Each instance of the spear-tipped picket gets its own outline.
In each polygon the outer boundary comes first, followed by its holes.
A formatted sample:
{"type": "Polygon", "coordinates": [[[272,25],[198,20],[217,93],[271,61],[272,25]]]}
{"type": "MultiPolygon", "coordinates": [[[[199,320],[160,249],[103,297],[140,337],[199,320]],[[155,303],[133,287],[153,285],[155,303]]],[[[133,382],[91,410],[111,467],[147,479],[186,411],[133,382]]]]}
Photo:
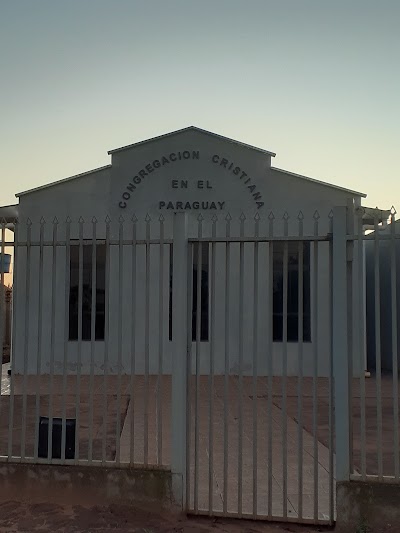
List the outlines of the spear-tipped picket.
{"type": "Polygon", "coordinates": [[[316,210],[313,215],[314,223],[314,235],[317,236],[318,236],[319,230],[318,232],[319,224],[320,215],[318,211],[319,210],[316,210]]]}
{"type": "Polygon", "coordinates": [[[284,222],[284,235],[285,237],[288,236],[288,222],[290,217],[287,211],[285,211],[282,218],[284,222]]]}
{"type": "Polygon", "coordinates": [[[302,237],[303,235],[303,227],[304,215],[302,211],[300,210],[297,217],[298,221],[299,232],[299,237],[302,237]]]}
{"type": "Polygon", "coordinates": [[[226,227],[225,229],[226,237],[230,237],[230,226],[232,218],[232,217],[229,212],[228,212],[225,218],[226,222],[226,227]]]}
{"type": "Polygon", "coordinates": [[[255,231],[255,237],[258,237],[259,235],[259,227],[260,217],[259,213],[256,213],[254,217],[255,224],[255,228],[254,233],[255,231]]]}
{"type": "Polygon", "coordinates": [[[275,216],[273,212],[271,210],[268,216],[269,224],[269,236],[270,238],[273,236],[274,230],[274,224],[275,216]]]}

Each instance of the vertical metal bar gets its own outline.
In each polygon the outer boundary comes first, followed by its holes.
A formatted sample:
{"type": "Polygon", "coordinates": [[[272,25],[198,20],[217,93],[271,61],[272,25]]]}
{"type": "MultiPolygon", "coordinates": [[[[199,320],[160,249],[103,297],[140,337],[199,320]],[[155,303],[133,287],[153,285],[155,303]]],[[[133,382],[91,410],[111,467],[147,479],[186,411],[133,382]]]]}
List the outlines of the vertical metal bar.
{"type": "Polygon", "coordinates": [[[164,339],[164,217],[160,214],[159,221],[160,240],[159,245],[159,330],[158,363],[157,390],[157,464],[161,466],[163,459],[162,455],[163,439],[163,361],[164,339]]]}
{"type": "Polygon", "coordinates": [[[301,211],[298,216],[299,228],[298,255],[298,462],[298,518],[303,519],[303,351],[304,329],[304,252],[303,229],[303,221],[304,217],[301,211]]]}
{"type": "MultiPolygon", "coordinates": [[[[209,510],[210,516],[213,509],[214,463],[214,370],[215,348],[216,324],[215,325],[216,287],[216,244],[214,241],[211,246],[211,311],[210,346],[209,375],[209,459],[209,510]]],[[[216,228],[217,218],[215,215],[212,220],[212,238],[216,239],[216,228]]]]}
{"type": "Polygon", "coordinates": [[[57,270],[57,234],[58,222],[57,218],[54,218],[53,223],[52,254],[52,271],[51,308],[50,341],[50,353],[49,376],[49,384],[48,429],[48,459],[52,460],[53,436],[53,411],[54,375],[55,343],[55,313],[57,270]]]}
{"type": "Polygon", "coordinates": [[[375,297],[374,301],[375,305],[375,338],[376,372],[377,415],[377,445],[378,467],[378,476],[379,480],[383,480],[383,467],[382,444],[382,397],[381,374],[381,332],[380,303],[380,243],[379,236],[378,219],[375,218],[374,230],[375,228],[374,237],[374,291],[375,297]]]}
{"type": "Polygon", "coordinates": [[[22,417],[21,424],[22,422],[21,443],[21,460],[25,459],[26,451],[26,440],[27,406],[27,385],[28,363],[29,340],[30,312],[30,288],[31,266],[31,237],[32,223],[30,219],[28,218],[26,226],[27,235],[26,258],[25,296],[25,316],[24,339],[23,371],[22,394],[22,417]]]}
{"type": "MultiPolygon", "coordinates": [[[[259,274],[258,270],[259,266],[259,244],[256,240],[254,244],[254,255],[253,259],[254,263],[253,278],[253,337],[253,400],[252,404],[253,418],[253,451],[252,449],[253,457],[253,518],[256,519],[257,515],[258,491],[258,478],[257,474],[258,470],[258,397],[257,383],[258,379],[258,304],[259,282],[259,274]]],[[[259,221],[260,217],[258,212],[255,217],[255,221],[254,234],[255,238],[259,238],[259,221]]]]}
{"type": "Polygon", "coordinates": [[[190,470],[191,464],[191,436],[192,414],[192,397],[191,393],[192,381],[192,311],[193,301],[193,267],[194,263],[193,250],[193,244],[189,244],[187,252],[187,266],[188,270],[187,281],[187,362],[187,400],[186,423],[186,509],[189,509],[190,505],[191,488],[190,484],[191,478],[191,474],[190,470]]]}
{"type": "Polygon", "coordinates": [[[172,310],[172,335],[173,343],[171,403],[171,464],[173,492],[175,499],[182,502],[182,508],[187,508],[188,504],[185,500],[186,494],[186,453],[187,447],[185,442],[186,438],[187,404],[187,365],[188,361],[187,352],[187,313],[186,306],[188,297],[186,293],[187,287],[187,225],[187,214],[183,212],[173,214],[173,257],[172,310]]]}
{"type": "Polygon", "coordinates": [[[130,464],[134,465],[134,457],[135,449],[134,445],[135,429],[135,401],[134,397],[135,393],[136,352],[136,248],[137,220],[136,216],[132,216],[132,255],[131,278],[131,339],[131,359],[130,392],[130,464]]]}
{"type": "Polygon", "coordinates": [[[198,233],[197,254],[197,275],[196,284],[197,288],[196,311],[196,362],[195,360],[196,374],[195,401],[195,461],[194,484],[194,509],[196,513],[198,510],[199,475],[199,454],[200,450],[199,445],[199,431],[200,419],[199,415],[200,395],[200,382],[201,338],[201,298],[202,262],[202,243],[200,239],[202,238],[202,216],[200,215],[198,219],[198,233]]]}
{"type": "Polygon", "coordinates": [[[29,327],[30,305],[30,299],[31,261],[31,239],[32,223],[29,217],[26,224],[26,266],[25,289],[25,318],[24,341],[24,361],[22,387],[22,417],[21,424],[22,422],[21,443],[21,459],[25,459],[26,424],[27,392],[28,357],[29,343],[29,327]]]}
{"type": "Polygon", "coordinates": [[[328,313],[329,335],[328,353],[329,365],[329,374],[328,378],[329,394],[329,415],[328,419],[329,427],[329,496],[329,520],[332,525],[335,517],[334,496],[335,487],[334,472],[334,437],[335,433],[334,428],[334,404],[335,406],[334,395],[333,368],[333,329],[332,325],[333,313],[333,242],[332,238],[333,234],[333,214],[332,210],[329,214],[329,232],[331,236],[329,243],[329,292],[328,313]]]}
{"type": "Polygon", "coordinates": [[[83,320],[83,276],[84,260],[83,237],[83,224],[84,222],[82,217],[79,218],[79,250],[78,283],[78,337],[76,373],[76,399],[75,414],[76,418],[75,441],[75,461],[78,462],[80,457],[79,449],[80,419],[81,386],[81,375],[82,353],[82,342],[83,320]]]}
{"type": "Polygon", "coordinates": [[[350,423],[349,396],[348,349],[347,334],[348,330],[347,317],[347,307],[346,303],[347,297],[347,230],[346,219],[347,207],[342,206],[333,208],[333,262],[332,284],[333,288],[332,295],[332,343],[333,373],[335,397],[335,422],[336,444],[336,481],[349,481],[350,473],[350,423]]]}
{"type": "Polygon", "coordinates": [[[144,463],[146,467],[148,464],[148,439],[149,419],[148,415],[149,401],[149,358],[150,354],[149,345],[149,333],[150,311],[150,222],[151,220],[149,214],[146,217],[146,275],[145,290],[145,366],[144,389],[144,463]]]}
{"type": "MultiPolygon", "coordinates": [[[[274,254],[274,242],[270,240],[268,250],[268,264],[267,269],[268,281],[267,279],[268,286],[267,309],[268,313],[267,322],[267,357],[268,377],[267,400],[267,425],[268,429],[267,442],[267,448],[268,486],[268,518],[272,518],[272,509],[273,497],[272,490],[273,472],[272,474],[273,458],[272,436],[273,428],[272,406],[273,388],[273,322],[274,318],[273,311],[273,276],[274,254]]],[[[269,238],[272,239],[274,234],[274,216],[272,211],[269,216],[269,238]]]]}
{"type": "Polygon", "coordinates": [[[192,341],[192,308],[193,304],[192,300],[193,294],[193,244],[189,244],[187,251],[187,307],[186,311],[187,329],[187,380],[186,384],[187,390],[186,427],[186,509],[189,509],[190,505],[190,496],[191,492],[190,479],[190,471],[191,459],[190,455],[191,451],[192,425],[192,341]]]}
{"type": "Polygon", "coordinates": [[[116,464],[120,465],[120,450],[121,428],[121,409],[122,367],[122,331],[123,309],[123,286],[124,282],[123,253],[123,226],[124,222],[122,217],[120,217],[119,221],[118,260],[118,268],[119,272],[118,285],[118,344],[117,348],[118,352],[117,367],[118,371],[117,378],[117,391],[116,414],[116,464]]]}
{"type": "Polygon", "coordinates": [[[238,384],[239,388],[238,407],[238,492],[238,515],[240,519],[242,517],[243,493],[243,363],[244,341],[244,225],[245,217],[243,213],[240,217],[240,228],[239,263],[239,342],[239,369],[238,384]]]}
{"type": "Polygon", "coordinates": [[[94,421],[93,417],[94,405],[94,366],[95,352],[96,330],[97,308],[97,236],[96,228],[97,220],[94,216],[92,220],[92,253],[91,264],[92,268],[91,273],[91,333],[90,356],[89,396],[89,412],[88,461],[91,465],[93,457],[93,425],[94,421]]]}
{"type": "MultiPolygon", "coordinates": [[[[224,455],[223,459],[224,463],[223,504],[223,513],[227,515],[228,493],[228,467],[229,427],[229,385],[230,363],[230,285],[230,243],[227,239],[226,245],[225,264],[225,343],[224,378],[224,455]]],[[[226,238],[230,239],[230,227],[231,217],[229,213],[226,217],[226,238]]]]}
{"type": "Polygon", "coordinates": [[[13,287],[13,292],[12,297],[13,301],[12,334],[11,367],[10,386],[9,413],[8,440],[8,457],[11,458],[12,456],[13,432],[14,424],[14,384],[15,380],[14,371],[15,365],[14,361],[15,357],[16,333],[16,308],[18,280],[17,273],[18,275],[18,259],[19,251],[18,253],[19,225],[19,221],[15,219],[14,228],[14,252],[13,287]]]}
{"type": "MultiPolygon", "coordinates": [[[[288,312],[288,242],[286,239],[283,243],[283,290],[282,297],[283,311],[282,366],[282,432],[283,448],[282,452],[283,456],[283,482],[282,486],[283,496],[283,517],[287,519],[288,488],[287,484],[288,468],[287,464],[288,456],[287,433],[287,362],[288,356],[287,352],[288,312]]],[[[284,237],[288,237],[288,214],[284,213],[284,237]]]]}
{"type": "Polygon", "coordinates": [[[19,221],[15,219],[14,226],[14,257],[13,280],[13,292],[12,296],[13,302],[12,333],[11,367],[10,386],[9,411],[8,442],[8,458],[12,457],[12,452],[14,420],[14,392],[15,378],[14,374],[15,362],[14,364],[16,345],[16,318],[18,278],[18,259],[19,253],[18,249],[19,243],[19,221]]]}
{"type": "Polygon", "coordinates": [[[53,221],[52,257],[51,278],[52,285],[51,288],[51,308],[50,331],[50,350],[49,373],[49,392],[48,415],[48,441],[47,456],[48,460],[53,459],[52,451],[53,445],[53,399],[54,377],[55,338],[55,311],[56,271],[57,273],[56,260],[57,221],[56,217],[53,221]]]}
{"type": "Polygon", "coordinates": [[[347,212],[347,217],[346,230],[347,234],[353,237],[347,241],[347,314],[349,327],[348,328],[348,371],[349,378],[348,381],[349,390],[348,394],[349,400],[349,441],[350,463],[350,472],[354,472],[354,433],[353,414],[354,410],[353,383],[353,354],[357,349],[356,342],[357,338],[354,334],[355,326],[354,301],[355,292],[354,287],[354,279],[355,269],[353,269],[354,261],[353,262],[354,248],[354,207],[351,203],[347,212]]]}
{"type": "MultiPolygon", "coordinates": [[[[318,268],[319,264],[319,252],[318,241],[314,240],[313,269],[313,310],[312,314],[313,320],[313,391],[313,461],[314,465],[313,469],[314,479],[314,520],[318,521],[318,504],[319,500],[318,485],[319,464],[318,457],[318,280],[319,272],[318,268]]],[[[318,238],[319,229],[318,224],[319,216],[318,212],[314,212],[314,236],[318,238]]]]}
{"type": "Polygon", "coordinates": [[[104,344],[104,359],[103,392],[103,423],[102,446],[102,463],[104,464],[107,460],[107,429],[108,407],[108,385],[109,363],[109,323],[110,319],[109,312],[110,284],[110,218],[107,216],[105,220],[106,224],[105,255],[106,253],[105,278],[105,321],[104,344]]]}
{"type": "MultiPolygon", "coordinates": [[[[363,343],[364,329],[360,327],[358,328],[359,338],[359,353],[360,375],[360,441],[361,463],[361,469],[362,479],[366,480],[366,427],[365,382],[365,376],[363,343]]],[[[362,305],[363,301],[362,293],[363,289],[364,271],[363,229],[362,215],[361,214],[358,219],[358,277],[359,289],[358,293],[359,311],[361,313],[360,320],[365,312],[364,306],[362,305]]]]}
{"type": "Polygon", "coordinates": [[[396,263],[396,248],[395,231],[396,227],[395,212],[392,210],[391,219],[391,242],[390,240],[391,248],[391,314],[392,352],[392,368],[393,390],[393,414],[394,464],[394,472],[396,480],[399,480],[399,413],[398,366],[398,351],[397,344],[398,340],[397,327],[397,286],[396,263]]]}
{"type": "MultiPolygon", "coordinates": [[[[63,360],[62,400],[62,427],[61,450],[61,458],[63,463],[65,462],[66,440],[66,415],[67,393],[68,361],[69,322],[70,277],[71,275],[70,254],[70,242],[71,220],[68,216],[66,220],[66,241],[65,264],[65,283],[64,306],[64,337],[63,360]]],[[[43,247],[43,237],[41,241],[42,249],[43,247]]],[[[41,258],[41,265],[43,265],[43,261],[41,258]]],[[[43,253],[41,250],[41,257],[43,253]]],[[[40,324],[41,319],[40,317],[39,322],[40,324]]],[[[41,273],[43,277],[43,271],[41,273]]]]}

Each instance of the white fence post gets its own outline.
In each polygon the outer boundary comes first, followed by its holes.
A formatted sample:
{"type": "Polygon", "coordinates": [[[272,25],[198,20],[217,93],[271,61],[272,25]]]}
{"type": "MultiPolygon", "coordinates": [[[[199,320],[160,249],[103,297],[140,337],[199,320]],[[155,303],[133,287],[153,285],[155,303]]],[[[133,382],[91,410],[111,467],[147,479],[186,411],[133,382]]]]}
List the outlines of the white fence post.
{"type": "Polygon", "coordinates": [[[182,505],[182,510],[185,506],[186,484],[186,420],[187,398],[187,326],[187,249],[188,245],[187,238],[187,213],[175,213],[173,225],[173,268],[172,291],[172,386],[171,415],[171,463],[173,490],[175,502],[182,505]]]}
{"type": "Polygon", "coordinates": [[[348,338],[347,288],[347,226],[346,222],[347,214],[347,207],[335,207],[333,211],[333,250],[332,265],[333,269],[332,330],[333,366],[335,401],[336,458],[336,481],[348,481],[350,477],[350,418],[351,414],[349,409],[350,403],[349,393],[348,338]]]}

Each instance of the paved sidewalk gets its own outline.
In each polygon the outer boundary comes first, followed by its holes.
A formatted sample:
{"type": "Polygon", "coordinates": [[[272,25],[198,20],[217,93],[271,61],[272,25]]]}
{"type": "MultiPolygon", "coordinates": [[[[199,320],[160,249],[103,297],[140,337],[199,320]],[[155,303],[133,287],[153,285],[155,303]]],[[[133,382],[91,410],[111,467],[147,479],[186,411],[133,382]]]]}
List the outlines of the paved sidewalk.
{"type": "Polygon", "coordinates": [[[91,507],[60,505],[49,503],[38,503],[32,504],[11,501],[0,503],[0,533],[110,533],[114,532],[123,533],[154,533],[158,532],[203,533],[213,532],[252,533],[308,533],[320,531],[329,531],[329,529],[313,526],[300,526],[293,524],[281,524],[231,520],[219,520],[204,518],[192,518],[180,517],[124,506],[113,505],[106,507],[97,506],[91,507]]]}

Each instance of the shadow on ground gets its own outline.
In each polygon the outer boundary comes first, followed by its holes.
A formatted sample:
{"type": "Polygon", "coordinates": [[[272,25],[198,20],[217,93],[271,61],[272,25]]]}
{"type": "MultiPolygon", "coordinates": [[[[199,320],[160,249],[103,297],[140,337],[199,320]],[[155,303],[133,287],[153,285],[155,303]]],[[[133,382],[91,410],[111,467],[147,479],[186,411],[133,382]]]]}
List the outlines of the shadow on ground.
{"type": "Polygon", "coordinates": [[[280,524],[206,518],[188,518],[184,516],[176,516],[159,512],[140,509],[119,505],[87,507],[80,506],[60,505],[49,503],[22,503],[14,501],[0,503],[0,533],[48,533],[52,532],[69,533],[108,533],[112,532],[127,533],[179,532],[184,533],[230,532],[237,533],[305,533],[330,530],[325,528],[308,526],[300,526],[293,524],[280,524]]]}

